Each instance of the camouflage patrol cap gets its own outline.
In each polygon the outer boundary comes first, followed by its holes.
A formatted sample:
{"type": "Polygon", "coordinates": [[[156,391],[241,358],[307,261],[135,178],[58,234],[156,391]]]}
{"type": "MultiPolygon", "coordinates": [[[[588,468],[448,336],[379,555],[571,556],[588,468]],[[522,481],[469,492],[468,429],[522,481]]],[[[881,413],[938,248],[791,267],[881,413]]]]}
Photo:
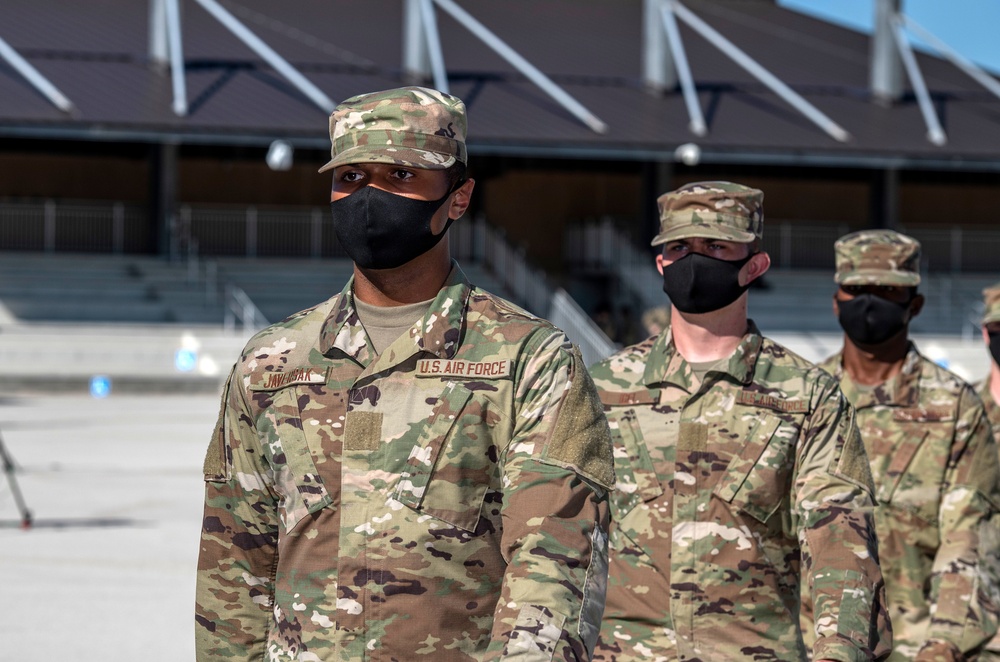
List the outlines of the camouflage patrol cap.
{"type": "Polygon", "coordinates": [[[982,324],[989,324],[995,322],[1000,322],[1000,282],[983,290],[983,294],[985,309],[982,324]]]}
{"type": "Polygon", "coordinates": [[[465,104],[460,99],[435,90],[419,87],[405,87],[355,96],[339,104],[330,116],[331,160],[318,171],[323,172],[341,165],[357,163],[384,163],[442,171],[457,162],[467,163],[465,140],[467,127],[465,104]]]}
{"type": "Polygon", "coordinates": [[[835,282],[842,285],[880,285],[915,286],[920,283],[919,266],[921,245],[918,241],[910,237],[891,230],[864,230],[846,235],[835,242],[836,275],[835,282]]]}
{"type": "Polygon", "coordinates": [[[749,243],[763,236],[763,191],[735,183],[719,181],[688,183],[672,192],[661,195],[657,201],[660,218],[660,231],[650,244],[654,246],[685,238],[712,238],[744,243],[749,243]]]}

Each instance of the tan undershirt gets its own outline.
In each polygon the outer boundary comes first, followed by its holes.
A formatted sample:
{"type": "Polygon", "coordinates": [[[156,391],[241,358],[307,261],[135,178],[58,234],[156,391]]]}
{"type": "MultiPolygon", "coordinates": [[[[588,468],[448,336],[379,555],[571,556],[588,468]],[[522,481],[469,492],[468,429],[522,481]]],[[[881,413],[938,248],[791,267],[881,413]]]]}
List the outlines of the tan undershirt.
{"type": "Polygon", "coordinates": [[[712,370],[724,370],[728,365],[730,357],[728,356],[721,359],[702,362],[688,362],[688,364],[699,383],[703,383],[707,373],[712,370]]]}
{"type": "Polygon", "coordinates": [[[389,307],[383,307],[367,304],[355,298],[354,303],[356,311],[361,322],[366,331],[376,353],[380,354],[424,316],[429,309],[433,299],[418,303],[389,307]]]}
{"type": "Polygon", "coordinates": [[[859,384],[852,379],[845,372],[844,376],[841,380],[841,390],[849,402],[854,403],[858,402],[863,396],[867,396],[873,393],[881,384],[859,384]]]}

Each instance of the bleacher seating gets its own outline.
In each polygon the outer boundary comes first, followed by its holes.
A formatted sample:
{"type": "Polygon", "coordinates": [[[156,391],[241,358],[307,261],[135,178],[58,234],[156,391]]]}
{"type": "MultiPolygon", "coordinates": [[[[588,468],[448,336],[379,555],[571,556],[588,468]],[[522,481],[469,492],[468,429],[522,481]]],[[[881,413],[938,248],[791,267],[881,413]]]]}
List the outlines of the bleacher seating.
{"type": "MultiPolygon", "coordinates": [[[[18,388],[49,386],[63,382],[83,389],[88,375],[106,373],[137,388],[216,388],[250,330],[223,330],[224,308],[223,286],[229,282],[243,289],[271,323],[323,301],[340,290],[353,269],[348,260],[219,259],[211,269],[204,261],[193,265],[172,264],[158,257],[142,256],[18,253],[0,253],[0,354],[9,370],[2,382],[18,388]],[[213,370],[179,375],[172,360],[186,335],[193,335],[213,370]],[[205,278],[214,268],[215,278],[205,278]]],[[[840,331],[831,309],[832,275],[824,271],[775,271],[765,276],[766,287],[752,290],[750,314],[766,334],[780,339],[809,358],[821,358],[839,346],[840,331]]],[[[981,377],[988,359],[973,323],[981,289],[995,280],[995,275],[930,275],[920,289],[929,297],[925,310],[910,329],[921,338],[922,348],[971,378],[981,377]]],[[[471,282],[506,297],[493,274],[479,264],[466,262],[461,265],[471,282]]],[[[667,302],[661,290],[658,299],[667,302]]]]}
{"type": "MultiPolygon", "coordinates": [[[[274,322],[319,303],[339,292],[352,273],[351,261],[343,259],[261,259],[223,258],[215,260],[215,278],[207,278],[208,264],[204,261],[194,266],[170,262],[153,256],[90,254],[49,254],[8,252],[0,254],[0,301],[13,318],[27,322],[73,322],[172,323],[222,325],[224,317],[224,285],[234,284],[246,293],[269,322],[274,322]]],[[[491,291],[504,295],[489,272],[474,264],[462,264],[463,269],[472,282],[491,291]]]]}

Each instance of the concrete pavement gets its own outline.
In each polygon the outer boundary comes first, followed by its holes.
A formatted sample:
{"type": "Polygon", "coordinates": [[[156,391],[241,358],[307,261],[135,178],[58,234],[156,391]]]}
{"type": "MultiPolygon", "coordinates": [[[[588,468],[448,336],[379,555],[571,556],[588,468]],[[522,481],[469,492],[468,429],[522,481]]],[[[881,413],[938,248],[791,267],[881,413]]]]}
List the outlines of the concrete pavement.
{"type": "Polygon", "coordinates": [[[144,397],[112,394],[108,399],[95,400],[87,396],[12,397],[0,400],[0,430],[10,453],[21,469],[16,477],[36,523],[27,532],[18,528],[19,518],[6,476],[0,478],[0,641],[4,642],[0,659],[38,659],[83,662],[176,662],[193,659],[193,601],[202,497],[201,465],[218,409],[216,395],[144,397]]]}

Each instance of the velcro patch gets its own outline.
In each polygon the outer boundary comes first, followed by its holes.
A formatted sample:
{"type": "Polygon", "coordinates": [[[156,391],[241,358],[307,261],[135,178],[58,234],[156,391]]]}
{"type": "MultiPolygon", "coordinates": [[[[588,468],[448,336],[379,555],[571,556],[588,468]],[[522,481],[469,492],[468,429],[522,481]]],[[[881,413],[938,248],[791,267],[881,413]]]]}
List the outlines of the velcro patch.
{"type": "Polygon", "coordinates": [[[436,359],[425,359],[417,361],[416,377],[438,377],[488,379],[496,379],[505,378],[511,376],[512,362],[508,359],[476,361],[436,359]]]}
{"type": "Polygon", "coordinates": [[[352,410],[346,414],[344,446],[344,451],[373,451],[378,449],[382,443],[381,431],[383,416],[382,412],[375,412],[352,410]]]}
{"type": "Polygon", "coordinates": [[[755,391],[751,391],[743,390],[738,393],[736,401],[739,404],[761,407],[778,411],[792,413],[807,413],[809,410],[808,402],[801,400],[792,400],[780,398],[755,391]]]}
{"type": "Polygon", "coordinates": [[[248,388],[252,391],[267,391],[276,390],[294,384],[325,384],[327,380],[327,369],[307,368],[296,368],[288,371],[268,372],[254,375],[252,382],[248,388]]]}
{"type": "Polygon", "coordinates": [[[704,424],[681,422],[679,428],[678,449],[686,451],[701,452],[707,450],[708,434],[708,426],[704,424]]]}

